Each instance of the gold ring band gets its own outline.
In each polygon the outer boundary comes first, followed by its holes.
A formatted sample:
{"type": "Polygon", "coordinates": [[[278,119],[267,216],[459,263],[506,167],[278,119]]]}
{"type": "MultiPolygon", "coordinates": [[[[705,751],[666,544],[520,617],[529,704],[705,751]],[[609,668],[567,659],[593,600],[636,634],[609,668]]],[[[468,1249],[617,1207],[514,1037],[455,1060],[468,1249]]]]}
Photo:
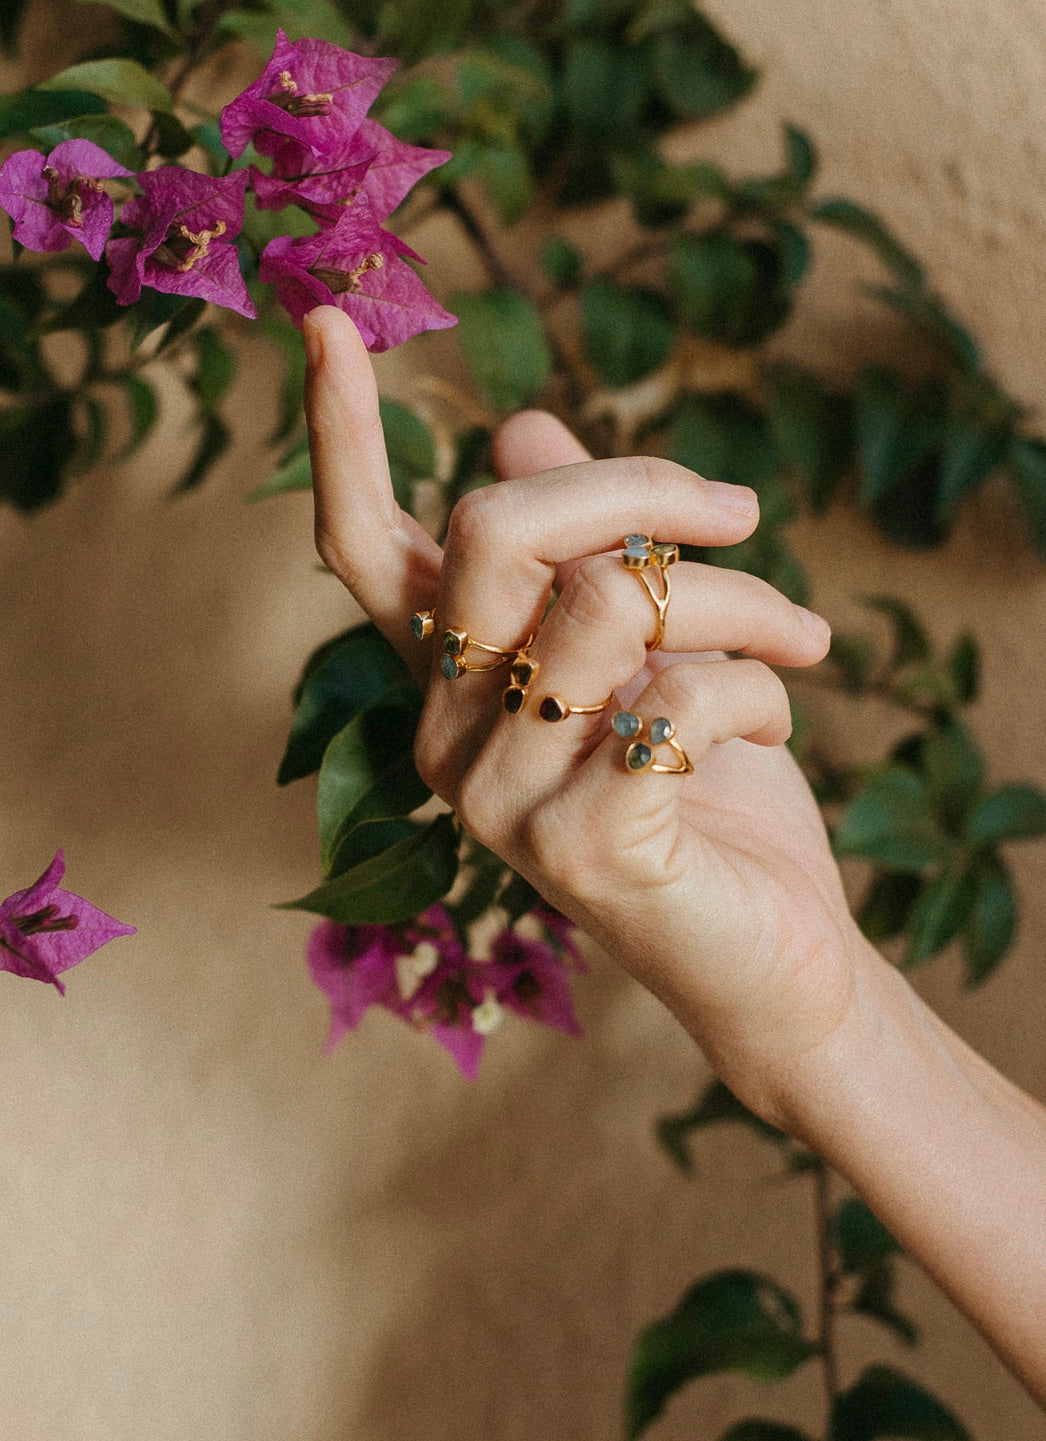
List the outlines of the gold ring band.
{"type": "Polygon", "coordinates": [[[546,694],[539,703],[538,713],[542,720],[552,723],[562,721],[570,715],[588,715],[600,713],[609,706],[614,697],[612,692],[601,702],[591,705],[572,705],[556,694],[546,694]]]}
{"type": "Polygon", "coordinates": [[[655,614],[655,630],[653,638],[646,646],[648,653],[659,649],[663,642],[668,608],[671,597],[671,577],[669,567],[679,559],[679,546],[673,543],[652,541],[650,537],[638,533],[624,537],[622,559],[625,567],[634,574],[654,606],[655,614]],[[659,577],[658,584],[654,583],[653,574],[659,577]]]}
{"type": "Polygon", "coordinates": [[[449,627],[443,630],[442,639],[443,654],[440,661],[440,673],[447,679],[455,679],[466,673],[491,671],[517,660],[526,650],[533,638],[532,634],[522,645],[509,648],[503,648],[478,640],[465,629],[457,627],[449,627]],[[478,651],[493,658],[487,660],[474,660],[469,658],[470,651],[478,651]]]}

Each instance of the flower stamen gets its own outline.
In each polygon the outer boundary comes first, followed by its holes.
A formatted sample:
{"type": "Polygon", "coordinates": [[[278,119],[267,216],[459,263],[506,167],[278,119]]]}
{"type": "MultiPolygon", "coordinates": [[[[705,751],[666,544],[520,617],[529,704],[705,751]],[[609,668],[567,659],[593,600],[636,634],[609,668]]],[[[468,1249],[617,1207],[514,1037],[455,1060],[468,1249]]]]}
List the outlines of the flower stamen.
{"type": "Polygon", "coordinates": [[[192,269],[194,265],[208,254],[210,241],[224,235],[227,229],[226,223],[219,219],[213,229],[192,232],[183,224],[170,227],[164,241],[153,253],[153,258],[166,267],[184,273],[192,269]]]}
{"type": "Polygon", "coordinates": [[[310,273],[335,294],[345,293],[358,294],[362,291],[361,279],[364,274],[371,270],[377,271],[383,269],[385,262],[384,257],[379,251],[369,254],[355,267],[350,271],[320,266],[313,267],[310,273]]]}
{"type": "Polygon", "coordinates": [[[297,83],[288,71],[281,71],[279,77],[279,90],[268,97],[271,102],[295,117],[323,116],[331,113],[333,97],[332,92],[298,94],[297,83]]]}

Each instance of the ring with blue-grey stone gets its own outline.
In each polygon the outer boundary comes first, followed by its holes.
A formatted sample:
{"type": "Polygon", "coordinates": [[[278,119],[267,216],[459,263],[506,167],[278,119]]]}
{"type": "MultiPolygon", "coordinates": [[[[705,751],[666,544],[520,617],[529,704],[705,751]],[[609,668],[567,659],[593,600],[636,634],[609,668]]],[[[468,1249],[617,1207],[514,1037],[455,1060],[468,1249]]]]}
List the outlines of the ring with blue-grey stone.
{"type": "Polygon", "coordinates": [[[643,719],[633,712],[620,710],[611,719],[612,728],[617,735],[630,742],[625,754],[625,766],[632,774],[647,771],[665,774],[684,775],[693,772],[693,766],[685,751],[675,738],[675,725],[665,717],[657,717],[650,723],[647,740],[641,739],[644,728],[643,719]],[[655,760],[655,748],[665,744],[676,756],[676,764],[666,764],[655,760]]]}
{"type": "Polygon", "coordinates": [[[490,671],[511,662],[523,653],[531,643],[533,636],[529,637],[523,645],[506,649],[479,641],[463,628],[448,627],[443,631],[442,640],[443,654],[440,661],[440,672],[445,678],[453,680],[466,673],[490,671]],[[494,659],[482,660],[469,659],[469,653],[475,649],[494,659]]]}
{"type": "Polygon", "coordinates": [[[413,614],[410,619],[409,626],[412,637],[417,640],[424,640],[434,633],[436,626],[435,612],[431,610],[423,610],[413,614]]]}
{"type": "Polygon", "coordinates": [[[624,537],[622,559],[626,568],[636,576],[654,606],[655,612],[655,630],[653,638],[647,645],[648,653],[659,649],[664,639],[667,611],[671,596],[671,580],[669,569],[680,557],[679,546],[674,543],[653,541],[648,535],[636,533],[624,537]],[[656,584],[653,579],[654,573],[660,578],[656,584]]]}

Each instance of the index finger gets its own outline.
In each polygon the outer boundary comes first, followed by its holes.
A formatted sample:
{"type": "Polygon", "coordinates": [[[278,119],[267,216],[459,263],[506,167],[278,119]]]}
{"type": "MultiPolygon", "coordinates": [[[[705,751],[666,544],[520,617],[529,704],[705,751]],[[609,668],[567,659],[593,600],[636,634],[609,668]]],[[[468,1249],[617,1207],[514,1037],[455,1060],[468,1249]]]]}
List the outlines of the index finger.
{"type": "Polygon", "coordinates": [[[307,361],[305,405],[314,483],[316,544],[318,553],[420,677],[427,671],[410,642],[406,621],[413,612],[433,607],[442,559],[441,549],[414,518],[397,506],[393,493],[373,371],[364,343],[348,316],[333,306],[312,309],[302,321],[307,361]]]}

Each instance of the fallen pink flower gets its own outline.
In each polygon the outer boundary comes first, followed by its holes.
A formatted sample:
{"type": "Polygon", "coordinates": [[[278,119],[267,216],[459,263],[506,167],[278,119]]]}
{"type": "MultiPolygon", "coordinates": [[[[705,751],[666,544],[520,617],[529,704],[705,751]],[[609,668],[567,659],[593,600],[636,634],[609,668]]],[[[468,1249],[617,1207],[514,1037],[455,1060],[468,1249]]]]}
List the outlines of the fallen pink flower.
{"type": "Polygon", "coordinates": [[[321,159],[341,146],[358,129],[372,102],[399,65],[395,59],[362,57],[328,42],[309,38],[290,43],[282,29],[278,31],[273,54],[260,76],[221,111],[220,124],[223,143],[232,156],[239,156],[250,142],[261,153],[267,153],[273,136],[287,135],[309,148],[321,159]]]}
{"type": "Polygon", "coordinates": [[[110,273],[108,283],[120,304],[132,304],[139,298],[143,284],[163,292],[201,298],[253,319],[256,313],[240,269],[235,240],[243,225],[244,200],[248,178],[246,170],[216,178],[176,166],[166,166],[137,176],[144,193],[125,204],[120,221],[137,234],[110,240],[106,252],[110,273]]]}
{"type": "Polygon", "coordinates": [[[573,1036],[582,1033],[575,1014],[569,982],[570,971],[553,946],[546,942],[527,937],[512,929],[505,929],[492,940],[490,960],[474,963],[473,977],[506,1009],[573,1036]]]}
{"type": "Polygon", "coordinates": [[[120,922],[81,897],[58,886],[65,869],[63,852],[59,849],[47,870],[30,886],[11,895],[0,904],[0,970],[52,984],[64,995],[64,986],[56,976],[74,966],[115,937],[135,934],[135,928],[120,922]]]}
{"type": "Polygon", "coordinates": [[[114,219],[114,203],[101,184],[102,179],[129,177],[132,173],[95,144],[82,138],[62,141],[45,156],[36,150],[22,150],[10,155],[0,168],[0,206],[14,220],[13,239],[30,250],[50,252],[64,250],[76,240],[80,242],[95,261],[99,260],[114,219]]]}
{"type": "Polygon", "coordinates": [[[344,310],[355,323],[370,351],[384,351],[425,330],[445,328],[456,323],[455,317],[440,306],[405,259],[421,260],[405,243],[379,226],[365,196],[361,194],[335,225],[306,237],[279,236],[266,246],[259,265],[259,279],[273,283],[278,299],[299,327],[305,314],[318,305],[335,305],[344,310]]]}
{"type": "Polygon", "coordinates": [[[399,140],[375,121],[364,120],[356,133],[346,138],[340,149],[333,147],[321,158],[303,144],[282,135],[269,149],[273,164],[269,175],[251,166],[251,183],[259,209],[280,209],[295,203],[323,222],[334,224],[362,190],[377,221],[390,216],[422,176],[450,159],[450,152],[410,145],[399,140]]]}

